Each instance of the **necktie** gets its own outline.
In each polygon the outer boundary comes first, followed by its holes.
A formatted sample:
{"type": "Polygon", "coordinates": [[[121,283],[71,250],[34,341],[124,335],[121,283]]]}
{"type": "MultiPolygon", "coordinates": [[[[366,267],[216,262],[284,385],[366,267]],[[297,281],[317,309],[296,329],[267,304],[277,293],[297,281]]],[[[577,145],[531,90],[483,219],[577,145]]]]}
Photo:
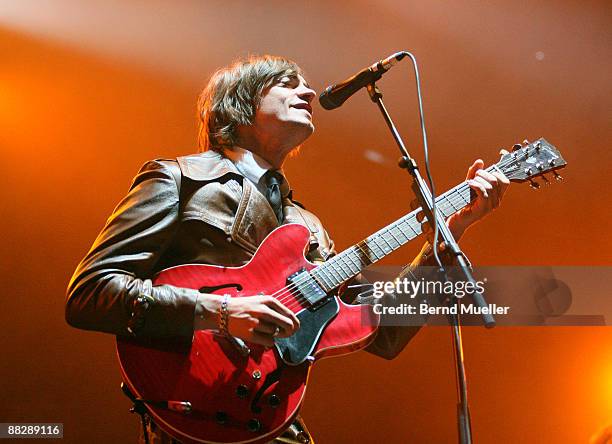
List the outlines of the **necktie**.
{"type": "Polygon", "coordinates": [[[281,173],[276,170],[270,170],[264,174],[264,182],[266,186],[266,197],[272,208],[276,216],[279,223],[282,223],[283,218],[282,197],[280,187],[284,179],[281,173]]]}

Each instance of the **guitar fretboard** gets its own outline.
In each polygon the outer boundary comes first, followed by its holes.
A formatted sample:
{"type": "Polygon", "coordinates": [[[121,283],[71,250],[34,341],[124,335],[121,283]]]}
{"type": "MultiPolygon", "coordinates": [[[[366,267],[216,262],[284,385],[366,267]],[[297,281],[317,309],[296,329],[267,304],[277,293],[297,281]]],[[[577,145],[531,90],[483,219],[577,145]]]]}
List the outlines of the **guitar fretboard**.
{"type": "MultiPolygon", "coordinates": [[[[422,234],[421,222],[417,221],[417,214],[422,210],[419,208],[404,216],[335,256],[311,271],[311,274],[327,292],[332,290],[349,279],[355,276],[368,266],[376,262],[398,249],[406,243],[422,234]]],[[[466,181],[436,198],[436,205],[446,219],[468,205],[472,198],[471,190],[466,181]]],[[[501,171],[496,164],[486,169],[488,172],[501,171]]]]}

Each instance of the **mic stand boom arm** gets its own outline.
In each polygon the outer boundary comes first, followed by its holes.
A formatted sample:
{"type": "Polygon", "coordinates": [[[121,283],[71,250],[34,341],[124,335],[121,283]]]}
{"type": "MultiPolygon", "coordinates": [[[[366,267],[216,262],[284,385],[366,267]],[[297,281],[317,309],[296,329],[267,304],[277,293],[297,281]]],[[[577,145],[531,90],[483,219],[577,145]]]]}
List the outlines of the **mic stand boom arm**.
{"type": "MultiPolygon", "coordinates": [[[[427,219],[433,227],[437,226],[443,242],[465,277],[466,282],[472,282],[475,288],[475,280],[472,275],[465,257],[459,247],[439,210],[435,207],[430,190],[420,174],[416,162],[410,155],[406,147],[382,101],[382,94],[374,82],[366,86],[371,100],[377,104],[400,150],[402,156],[399,164],[400,168],[406,169],[412,176],[412,189],[416,196],[427,219]]],[[[455,357],[458,397],[457,412],[459,443],[464,444],[472,444],[470,418],[467,397],[467,385],[464,366],[459,315],[458,309],[456,314],[449,314],[451,324],[455,357]]],[[[485,310],[481,310],[484,323],[488,328],[494,327],[495,323],[494,317],[485,310]]],[[[471,296],[478,307],[487,307],[484,297],[477,291],[471,296]]],[[[457,299],[454,295],[448,304],[459,304],[457,299]]],[[[448,276],[446,270],[442,268],[448,281],[448,276]]],[[[434,249],[439,248],[435,244],[434,249]]]]}

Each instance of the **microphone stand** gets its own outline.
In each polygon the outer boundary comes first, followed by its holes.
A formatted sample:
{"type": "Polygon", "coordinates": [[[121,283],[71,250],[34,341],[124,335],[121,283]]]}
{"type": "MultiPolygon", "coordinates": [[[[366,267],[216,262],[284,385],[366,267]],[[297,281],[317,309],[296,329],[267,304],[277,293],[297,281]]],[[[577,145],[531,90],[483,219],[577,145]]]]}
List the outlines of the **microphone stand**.
{"type": "MultiPolygon", "coordinates": [[[[475,285],[475,280],[471,273],[465,255],[459,248],[439,209],[435,207],[430,190],[420,174],[415,160],[411,157],[382,100],[382,93],[373,81],[367,87],[371,100],[377,104],[400,150],[402,156],[399,163],[400,168],[407,170],[412,176],[412,189],[416,196],[427,219],[433,227],[437,226],[443,242],[465,277],[466,281],[475,285]]],[[[467,384],[464,364],[459,311],[459,302],[457,296],[452,296],[449,301],[449,306],[456,305],[458,314],[449,313],[449,319],[452,331],[458,394],[457,415],[459,443],[464,444],[472,444],[470,417],[467,396],[467,384]]],[[[482,294],[476,292],[471,296],[478,307],[483,308],[488,306],[482,294]]],[[[493,316],[485,311],[481,311],[485,326],[490,328],[496,324],[493,316]]],[[[445,280],[449,279],[446,269],[442,267],[441,271],[444,272],[445,280]]],[[[435,244],[434,249],[439,248],[435,244]]]]}

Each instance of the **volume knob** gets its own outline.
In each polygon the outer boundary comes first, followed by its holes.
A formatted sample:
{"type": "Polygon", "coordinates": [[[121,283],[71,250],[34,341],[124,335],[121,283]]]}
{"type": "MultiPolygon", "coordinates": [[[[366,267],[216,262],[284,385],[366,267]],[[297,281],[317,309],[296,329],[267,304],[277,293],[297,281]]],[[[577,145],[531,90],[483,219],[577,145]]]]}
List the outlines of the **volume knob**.
{"type": "Polygon", "coordinates": [[[277,408],[280,404],[280,399],[276,394],[272,394],[268,399],[268,401],[269,405],[273,408],[277,408]]]}
{"type": "Polygon", "coordinates": [[[256,432],[260,430],[261,428],[261,422],[257,419],[253,418],[248,421],[247,426],[248,430],[252,432],[256,432]]]}
{"type": "Polygon", "coordinates": [[[247,386],[243,384],[240,384],[236,389],[236,393],[239,398],[243,399],[249,396],[249,390],[247,386]]]}

